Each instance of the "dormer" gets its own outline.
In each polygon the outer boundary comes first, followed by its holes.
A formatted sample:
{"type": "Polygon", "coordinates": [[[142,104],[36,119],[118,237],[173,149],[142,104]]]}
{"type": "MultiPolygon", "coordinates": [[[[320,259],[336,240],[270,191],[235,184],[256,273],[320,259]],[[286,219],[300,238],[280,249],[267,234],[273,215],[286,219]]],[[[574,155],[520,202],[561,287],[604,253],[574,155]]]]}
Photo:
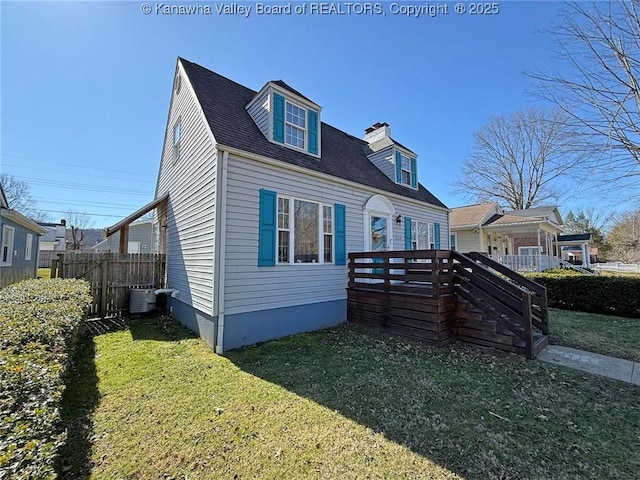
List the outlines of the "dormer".
{"type": "Polygon", "coordinates": [[[365,130],[364,140],[369,144],[369,148],[371,152],[368,156],[369,160],[392,180],[398,184],[414,189],[418,190],[417,167],[417,155],[410,150],[394,140],[391,136],[391,129],[389,124],[378,122],[365,130]]]}
{"type": "Polygon", "coordinates": [[[281,80],[269,81],[253,98],[245,108],[265,137],[272,142],[310,155],[319,158],[321,153],[321,117],[321,107],[316,104],[281,80]]]}

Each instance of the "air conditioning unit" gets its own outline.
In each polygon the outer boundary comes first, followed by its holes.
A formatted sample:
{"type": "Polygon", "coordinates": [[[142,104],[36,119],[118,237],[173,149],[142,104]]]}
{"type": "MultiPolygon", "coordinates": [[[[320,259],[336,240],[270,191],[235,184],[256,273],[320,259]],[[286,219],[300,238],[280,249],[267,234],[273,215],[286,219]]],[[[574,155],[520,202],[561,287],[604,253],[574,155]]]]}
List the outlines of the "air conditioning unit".
{"type": "Polygon", "coordinates": [[[155,307],[156,301],[156,296],[153,289],[130,289],[129,313],[146,313],[151,311],[155,307]]]}

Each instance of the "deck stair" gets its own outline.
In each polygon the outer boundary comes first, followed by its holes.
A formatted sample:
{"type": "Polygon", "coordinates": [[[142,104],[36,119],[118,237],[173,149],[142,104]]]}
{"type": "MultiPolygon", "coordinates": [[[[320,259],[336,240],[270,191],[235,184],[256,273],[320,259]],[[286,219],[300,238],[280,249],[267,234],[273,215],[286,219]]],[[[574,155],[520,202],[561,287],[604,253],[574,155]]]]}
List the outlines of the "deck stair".
{"type": "Polygon", "coordinates": [[[418,337],[432,344],[441,345],[456,340],[518,353],[534,358],[548,343],[548,329],[546,288],[479,253],[465,255],[450,251],[425,250],[409,252],[374,252],[349,254],[348,319],[393,333],[418,337]],[[375,260],[375,268],[370,267],[375,260]]]}

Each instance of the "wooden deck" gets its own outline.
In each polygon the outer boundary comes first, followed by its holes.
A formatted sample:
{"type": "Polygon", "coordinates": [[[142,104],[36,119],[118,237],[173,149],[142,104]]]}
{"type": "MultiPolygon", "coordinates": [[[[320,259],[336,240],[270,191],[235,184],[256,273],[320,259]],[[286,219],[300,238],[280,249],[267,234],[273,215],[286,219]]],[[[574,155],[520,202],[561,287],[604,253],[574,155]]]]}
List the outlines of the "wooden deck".
{"type": "Polygon", "coordinates": [[[456,252],[440,250],[410,251],[353,253],[349,255],[348,320],[392,333],[414,337],[435,345],[444,345],[457,340],[523,354],[532,359],[548,344],[548,330],[546,289],[481,254],[462,255],[456,252]]]}

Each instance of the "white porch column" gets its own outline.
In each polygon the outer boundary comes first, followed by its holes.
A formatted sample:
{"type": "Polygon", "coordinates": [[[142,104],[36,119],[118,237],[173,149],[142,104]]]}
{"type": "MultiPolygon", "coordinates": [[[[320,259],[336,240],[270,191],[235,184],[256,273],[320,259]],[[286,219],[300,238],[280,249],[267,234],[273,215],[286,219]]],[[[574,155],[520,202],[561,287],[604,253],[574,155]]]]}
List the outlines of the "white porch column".
{"type": "Polygon", "coordinates": [[[538,248],[537,261],[537,270],[541,272],[541,231],[539,227],[537,230],[537,244],[538,248]]]}
{"type": "Polygon", "coordinates": [[[583,245],[583,256],[582,254],[583,259],[582,263],[582,267],[589,268],[590,258],[590,252],[589,245],[586,241],[583,245]]]}

